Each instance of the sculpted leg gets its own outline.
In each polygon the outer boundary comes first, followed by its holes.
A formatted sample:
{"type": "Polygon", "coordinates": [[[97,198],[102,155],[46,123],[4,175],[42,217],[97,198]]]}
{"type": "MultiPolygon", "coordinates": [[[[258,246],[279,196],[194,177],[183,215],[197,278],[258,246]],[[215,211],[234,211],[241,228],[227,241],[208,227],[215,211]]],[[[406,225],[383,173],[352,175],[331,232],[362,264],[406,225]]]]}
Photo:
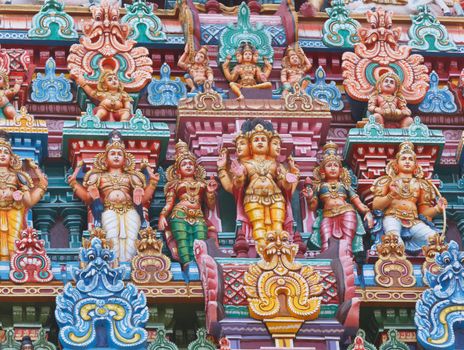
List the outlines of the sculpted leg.
{"type": "Polygon", "coordinates": [[[14,118],[16,115],[16,109],[12,106],[14,105],[9,104],[8,105],[4,107],[3,113],[4,113],[6,119],[14,119],[14,118]]]}
{"type": "Polygon", "coordinates": [[[400,220],[392,216],[387,216],[383,219],[384,233],[385,234],[390,233],[394,234],[398,237],[399,243],[404,244],[404,243],[401,237],[401,230],[402,226],[400,220]]]}
{"type": "Polygon", "coordinates": [[[258,246],[264,244],[265,237],[266,233],[266,228],[264,222],[265,217],[264,214],[264,208],[261,204],[257,203],[245,203],[245,210],[252,224],[253,232],[253,238],[258,246]]]}
{"type": "Polygon", "coordinates": [[[244,99],[244,97],[241,92],[241,86],[239,84],[232,82],[229,85],[231,89],[238,97],[237,99],[239,100],[244,99]]]}
{"type": "Polygon", "coordinates": [[[429,226],[422,221],[411,228],[411,232],[413,236],[408,245],[409,250],[414,251],[421,251],[422,247],[428,244],[428,238],[438,233],[429,226]]]}
{"type": "Polygon", "coordinates": [[[408,128],[413,122],[413,118],[411,117],[407,117],[405,118],[401,121],[400,126],[402,128],[408,128]]]}
{"type": "Polygon", "coordinates": [[[264,89],[268,89],[272,88],[272,83],[270,82],[265,82],[263,83],[257,84],[253,86],[253,88],[264,89]]]}
{"type": "Polygon", "coordinates": [[[135,209],[130,209],[124,216],[124,228],[122,227],[120,228],[125,230],[126,238],[120,242],[121,248],[121,254],[120,261],[130,261],[137,253],[135,242],[136,242],[141,225],[141,221],[140,216],[135,209]]]}
{"type": "Polygon", "coordinates": [[[286,212],[285,209],[285,203],[281,202],[277,202],[277,203],[272,204],[270,209],[272,230],[275,231],[282,231],[283,229],[283,225],[285,221],[286,212]]]}
{"type": "Polygon", "coordinates": [[[106,238],[111,241],[113,246],[113,250],[117,259],[120,259],[121,254],[120,253],[120,242],[119,238],[120,234],[120,229],[121,225],[119,215],[115,211],[111,210],[105,210],[102,214],[102,227],[106,234],[106,238]]]}
{"type": "Polygon", "coordinates": [[[170,224],[171,230],[174,237],[177,243],[179,260],[180,260],[181,264],[185,264],[190,261],[189,246],[188,248],[189,235],[188,224],[186,221],[178,219],[171,219],[170,224]]]}

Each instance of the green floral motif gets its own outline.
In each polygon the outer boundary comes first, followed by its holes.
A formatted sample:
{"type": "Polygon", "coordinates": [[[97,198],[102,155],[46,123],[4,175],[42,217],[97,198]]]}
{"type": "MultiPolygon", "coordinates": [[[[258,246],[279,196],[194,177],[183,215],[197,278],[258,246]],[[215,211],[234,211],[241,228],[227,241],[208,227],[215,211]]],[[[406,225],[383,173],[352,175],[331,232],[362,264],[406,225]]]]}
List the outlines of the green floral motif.
{"type": "Polygon", "coordinates": [[[343,0],[332,0],[331,7],[326,9],[327,14],[329,15],[329,19],[325,21],[322,32],[323,32],[322,40],[325,45],[329,47],[337,47],[350,48],[360,41],[357,31],[361,26],[358,21],[349,17],[350,11],[347,9],[343,0]]]}
{"type": "Polygon", "coordinates": [[[161,329],[157,330],[157,335],[154,341],[148,346],[147,350],[178,350],[178,347],[173,343],[166,338],[166,334],[165,330],[161,329]]]}
{"type": "Polygon", "coordinates": [[[271,64],[273,61],[274,51],[271,45],[271,38],[268,32],[263,30],[263,26],[260,22],[253,26],[250,22],[250,9],[243,1],[239,8],[238,15],[237,24],[229,24],[220,36],[219,55],[219,61],[223,63],[228,55],[232,56],[231,63],[237,63],[235,52],[242,42],[249,42],[259,51],[259,63],[263,63],[263,58],[266,57],[271,64]]]}
{"type": "Polygon", "coordinates": [[[37,350],[56,350],[56,346],[53,344],[47,341],[46,336],[46,330],[42,328],[39,332],[38,338],[34,343],[34,349],[37,350]]]}
{"type": "Polygon", "coordinates": [[[78,35],[72,17],[64,11],[64,4],[57,0],[45,0],[44,4],[36,15],[32,18],[32,26],[28,33],[28,37],[35,39],[58,40],[74,40],[78,38],[78,35]]]}
{"type": "Polygon", "coordinates": [[[449,35],[445,26],[441,24],[431,12],[428,6],[422,5],[424,6],[419,6],[419,11],[417,15],[411,15],[412,24],[408,32],[409,40],[408,45],[415,49],[434,52],[441,51],[457,50],[456,44],[449,38],[449,35]]]}
{"type": "Polygon", "coordinates": [[[409,348],[405,343],[398,340],[398,332],[394,329],[392,329],[388,331],[388,337],[389,337],[388,341],[381,345],[379,349],[380,350],[409,350],[409,348]]]}
{"type": "Polygon", "coordinates": [[[355,338],[354,343],[348,346],[347,350],[351,350],[361,348],[359,349],[372,350],[377,350],[375,346],[365,340],[365,334],[364,330],[360,329],[359,329],[355,338]]]}
{"type": "Polygon", "coordinates": [[[210,341],[206,339],[207,333],[205,329],[199,329],[197,332],[197,339],[188,345],[188,346],[187,350],[216,350],[216,348],[210,341]]]}
{"type": "Polygon", "coordinates": [[[166,41],[167,37],[163,30],[161,19],[155,15],[153,9],[153,4],[147,4],[145,0],[134,0],[132,4],[127,4],[125,5],[127,12],[125,16],[121,20],[122,23],[128,24],[131,28],[131,32],[128,38],[135,40],[140,43],[147,43],[159,41],[166,41]]]}
{"type": "Polygon", "coordinates": [[[5,350],[19,350],[20,348],[20,343],[17,342],[14,338],[14,329],[12,328],[7,328],[5,331],[5,341],[2,343],[0,343],[0,349],[5,350]]]}

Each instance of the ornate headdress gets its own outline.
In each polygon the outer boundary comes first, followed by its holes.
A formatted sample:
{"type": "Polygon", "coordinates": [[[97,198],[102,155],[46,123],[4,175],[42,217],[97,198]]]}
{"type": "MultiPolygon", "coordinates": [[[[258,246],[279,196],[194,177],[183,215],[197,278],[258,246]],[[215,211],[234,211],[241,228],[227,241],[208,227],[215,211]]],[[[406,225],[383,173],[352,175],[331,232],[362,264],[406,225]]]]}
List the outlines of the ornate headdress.
{"type": "Polygon", "coordinates": [[[8,149],[10,154],[11,162],[11,168],[15,170],[21,170],[22,166],[22,161],[19,157],[19,156],[14,153],[10,142],[8,133],[2,130],[0,130],[0,147],[4,147],[8,149]]]}
{"type": "Polygon", "coordinates": [[[422,167],[417,163],[416,158],[416,154],[414,150],[414,145],[411,141],[407,141],[401,143],[395,159],[390,161],[387,165],[386,170],[387,175],[392,177],[397,175],[398,171],[398,164],[397,162],[400,157],[405,154],[409,154],[413,155],[414,159],[416,162],[416,168],[414,171],[414,176],[418,178],[424,178],[424,173],[422,167]]]}
{"type": "Polygon", "coordinates": [[[183,160],[188,159],[195,163],[196,162],[196,158],[190,151],[187,144],[184,141],[180,140],[176,143],[175,150],[175,164],[176,170],[179,168],[180,164],[183,160]]]}
{"type": "MultiPolygon", "coordinates": [[[[194,177],[198,180],[202,180],[206,177],[206,172],[204,168],[196,163],[197,159],[194,154],[190,152],[187,144],[183,141],[179,140],[175,147],[175,163],[168,168],[166,172],[166,175],[168,182],[180,179],[178,171],[183,160],[187,159],[192,161],[195,165],[195,172],[194,177]]],[[[167,189],[168,183],[166,187],[167,189]]]]}
{"type": "Polygon", "coordinates": [[[328,141],[323,147],[322,160],[321,158],[320,165],[322,167],[324,167],[326,163],[330,162],[331,161],[335,161],[342,165],[342,160],[340,156],[338,154],[338,145],[332,141],[328,141]]]}
{"type": "Polygon", "coordinates": [[[331,141],[328,141],[323,147],[322,157],[319,163],[319,166],[316,167],[313,172],[314,180],[314,186],[317,188],[323,183],[325,178],[324,173],[324,168],[327,163],[333,161],[337,162],[340,166],[340,181],[347,186],[351,186],[351,178],[349,173],[347,169],[343,167],[342,158],[338,154],[338,145],[331,141]]]}
{"type": "Polygon", "coordinates": [[[401,93],[400,92],[401,84],[401,80],[399,76],[395,73],[391,71],[390,71],[381,75],[377,81],[375,87],[376,92],[380,94],[381,85],[386,78],[391,78],[395,81],[396,85],[396,92],[395,90],[396,95],[400,95],[402,97],[401,93]]]}
{"type": "Polygon", "coordinates": [[[111,149],[120,149],[124,151],[125,153],[125,145],[122,139],[122,134],[117,130],[113,130],[109,135],[109,140],[106,146],[105,151],[107,152],[111,149]]]}
{"type": "Polygon", "coordinates": [[[396,159],[399,159],[400,156],[404,154],[412,154],[416,159],[416,154],[414,150],[414,145],[413,143],[409,141],[404,141],[406,142],[402,142],[399,146],[399,150],[396,155],[396,159]]]}
{"type": "Polygon", "coordinates": [[[125,163],[124,166],[124,171],[131,172],[135,172],[135,159],[134,155],[126,151],[124,143],[122,139],[122,136],[120,132],[114,129],[109,135],[109,140],[105,148],[105,152],[99,153],[96,157],[95,163],[94,164],[94,168],[99,171],[103,171],[107,170],[107,166],[106,161],[108,152],[113,149],[119,149],[123,151],[125,163]]]}
{"type": "MultiPolygon", "coordinates": [[[[100,76],[98,80],[97,86],[97,90],[98,92],[107,91],[105,87],[104,86],[105,82],[105,78],[108,76],[113,75],[117,77],[117,73],[111,70],[104,70],[102,74],[100,76]]],[[[119,87],[118,88],[119,92],[125,91],[121,83],[119,83],[119,87]]]]}
{"type": "Polygon", "coordinates": [[[241,43],[237,50],[238,52],[242,53],[248,50],[252,52],[253,53],[255,53],[257,50],[250,42],[246,41],[241,43]]]}
{"type": "Polygon", "coordinates": [[[305,63],[305,56],[299,51],[299,47],[297,42],[292,46],[288,46],[286,50],[285,54],[282,60],[282,64],[283,68],[291,66],[289,61],[290,55],[294,54],[298,56],[300,60],[300,67],[304,65],[305,63]]]}

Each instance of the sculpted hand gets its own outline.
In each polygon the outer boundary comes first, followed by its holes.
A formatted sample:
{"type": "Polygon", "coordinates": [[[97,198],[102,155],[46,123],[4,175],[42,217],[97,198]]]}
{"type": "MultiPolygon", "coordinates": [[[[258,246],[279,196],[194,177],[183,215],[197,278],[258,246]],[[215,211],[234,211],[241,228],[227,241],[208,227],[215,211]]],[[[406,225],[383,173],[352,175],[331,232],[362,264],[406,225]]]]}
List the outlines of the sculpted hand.
{"type": "Polygon", "coordinates": [[[210,179],[207,184],[207,192],[211,193],[216,192],[216,191],[218,188],[218,184],[214,178],[214,176],[211,176],[210,179]]]}
{"type": "Polygon", "coordinates": [[[135,205],[139,205],[142,203],[142,199],[144,194],[144,190],[143,189],[138,187],[139,188],[135,188],[133,194],[133,201],[135,205]]]}
{"type": "Polygon", "coordinates": [[[219,168],[224,167],[226,166],[228,158],[228,152],[227,148],[222,148],[220,151],[218,160],[217,161],[217,165],[219,168]]]}
{"type": "Polygon", "coordinates": [[[95,186],[89,186],[88,188],[88,192],[90,196],[93,200],[100,198],[100,194],[98,188],[95,186]]]}
{"type": "Polygon", "coordinates": [[[295,174],[299,173],[299,169],[296,165],[294,158],[291,156],[289,156],[288,159],[288,163],[290,171],[294,174],[295,174]]]}
{"type": "Polygon", "coordinates": [[[312,199],[314,195],[314,191],[312,189],[312,182],[310,178],[308,177],[306,177],[305,181],[304,186],[301,192],[302,195],[309,200],[311,200],[312,199]]]}
{"type": "Polygon", "coordinates": [[[14,201],[19,202],[22,200],[23,196],[23,192],[18,190],[16,191],[14,191],[12,195],[14,201]]]}
{"type": "Polygon", "coordinates": [[[374,226],[374,219],[372,214],[370,211],[366,213],[364,217],[364,220],[367,221],[368,227],[370,229],[372,229],[374,226]]]}
{"type": "Polygon", "coordinates": [[[445,209],[446,211],[447,205],[448,207],[448,203],[446,199],[447,198],[442,197],[440,197],[437,203],[437,205],[440,209],[442,213],[445,209]]]}
{"type": "Polygon", "coordinates": [[[168,226],[168,223],[164,215],[160,215],[158,224],[158,228],[160,231],[164,231],[168,226]]]}
{"type": "Polygon", "coordinates": [[[398,193],[398,189],[399,190],[396,184],[395,183],[391,183],[389,186],[389,190],[388,194],[389,194],[395,199],[401,198],[400,197],[398,193]]]}
{"type": "Polygon", "coordinates": [[[231,172],[237,177],[241,177],[245,174],[245,170],[244,166],[240,164],[237,160],[233,160],[231,166],[231,172]]]}

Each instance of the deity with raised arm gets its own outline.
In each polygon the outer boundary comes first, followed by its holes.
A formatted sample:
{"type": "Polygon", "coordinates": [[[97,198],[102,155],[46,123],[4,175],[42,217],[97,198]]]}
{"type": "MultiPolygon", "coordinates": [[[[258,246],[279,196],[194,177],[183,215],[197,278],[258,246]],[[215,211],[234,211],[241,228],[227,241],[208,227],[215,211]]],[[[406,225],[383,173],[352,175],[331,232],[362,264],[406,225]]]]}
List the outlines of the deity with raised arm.
{"type": "Polygon", "coordinates": [[[272,88],[272,84],[268,81],[272,68],[272,64],[264,56],[264,68],[263,72],[257,63],[259,56],[258,50],[253,45],[248,42],[243,42],[236,52],[236,56],[238,63],[230,72],[231,56],[227,56],[225,61],[222,66],[225,77],[230,83],[231,90],[238,96],[238,100],[245,99],[242,93],[242,89],[247,88],[268,89],[272,88]]]}
{"type": "Polygon", "coordinates": [[[13,98],[17,95],[20,90],[22,80],[17,78],[16,77],[14,86],[10,88],[9,81],[8,73],[4,70],[0,69],[0,119],[14,119],[17,113],[14,107],[11,102],[13,98]]]}
{"type": "Polygon", "coordinates": [[[407,128],[413,123],[413,119],[411,116],[411,110],[407,107],[407,103],[400,91],[401,85],[401,81],[398,75],[392,72],[389,72],[382,75],[376,83],[375,90],[369,99],[368,104],[368,111],[374,115],[377,123],[383,125],[387,122],[394,122],[399,123],[401,128],[407,128]]]}
{"type": "Polygon", "coordinates": [[[38,203],[47,191],[48,181],[46,177],[32,160],[27,160],[30,169],[38,180],[35,185],[31,177],[23,168],[22,162],[18,155],[14,154],[6,133],[0,133],[0,194],[1,198],[0,203],[0,260],[9,260],[10,254],[14,252],[15,248],[15,242],[20,236],[21,231],[25,230],[26,224],[26,211],[38,203]]]}
{"type": "Polygon", "coordinates": [[[216,192],[219,184],[212,178],[206,181],[204,168],[198,164],[196,157],[190,152],[186,143],[180,140],[176,145],[175,164],[169,167],[167,171],[167,183],[165,187],[166,204],[160,213],[158,229],[162,231],[165,231],[169,246],[174,256],[179,259],[182,265],[187,264],[194,259],[194,254],[193,245],[195,240],[206,240],[208,237],[208,230],[206,210],[214,210],[216,202],[216,192]],[[172,244],[172,239],[174,239],[176,244],[172,244]]]}
{"type": "Polygon", "coordinates": [[[86,173],[82,186],[77,180],[78,167],[68,179],[69,183],[76,195],[91,207],[95,225],[100,226],[106,233],[106,238],[111,242],[117,258],[122,262],[131,260],[137,253],[136,246],[139,231],[145,220],[143,216],[143,205],[150,201],[156,189],[159,179],[159,174],[155,174],[151,168],[147,167],[149,182],[147,186],[145,176],[135,168],[135,158],[131,153],[127,152],[118,132],[113,132],[112,137],[108,143],[105,152],[98,154],[92,169],[86,173]]]}
{"type": "Polygon", "coordinates": [[[295,47],[289,46],[286,51],[284,58],[282,60],[282,64],[281,79],[283,92],[281,93],[284,98],[289,92],[293,92],[293,88],[296,83],[300,84],[301,90],[304,91],[310,82],[310,80],[307,74],[312,67],[311,63],[305,54],[301,47],[295,47]]]}
{"type": "Polygon", "coordinates": [[[338,146],[332,142],[328,142],[323,148],[323,157],[319,165],[313,170],[314,178],[312,186],[309,185],[304,188],[302,192],[307,199],[308,206],[310,211],[316,211],[319,206],[322,207],[322,219],[320,227],[321,245],[321,252],[326,251],[329,247],[329,238],[340,240],[342,244],[346,249],[348,255],[353,256],[353,246],[355,252],[363,251],[362,236],[364,234],[363,221],[359,218],[357,213],[361,213],[370,228],[374,224],[372,215],[368,207],[362,202],[357,194],[351,186],[351,179],[348,170],[343,167],[341,159],[337,154],[338,146]],[[355,238],[359,239],[353,244],[355,238]]]}
{"type": "Polygon", "coordinates": [[[214,79],[213,71],[209,65],[208,52],[207,46],[203,46],[196,52],[190,52],[189,44],[188,46],[187,44],[185,50],[178,62],[178,66],[182,69],[187,71],[184,77],[187,85],[192,93],[198,91],[203,93],[205,83],[209,82],[212,86],[214,79]]]}
{"type": "Polygon", "coordinates": [[[437,215],[443,213],[447,205],[446,199],[442,197],[434,185],[425,178],[421,167],[417,162],[414,146],[411,142],[403,142],[400,146],[395,159],[389,162],[386,169],[386,175],[382,176],[376,180],[371,188],[374,198],[372,206],[374,210],[380,210],[384,212],[383,225],[385,234],[392,233],[398,236],[400,242],[405,243],[406,250],[411,253],[420,252],[423,246],[428,244],[428,238],[436,234],[430,221],[437,215]]]}

